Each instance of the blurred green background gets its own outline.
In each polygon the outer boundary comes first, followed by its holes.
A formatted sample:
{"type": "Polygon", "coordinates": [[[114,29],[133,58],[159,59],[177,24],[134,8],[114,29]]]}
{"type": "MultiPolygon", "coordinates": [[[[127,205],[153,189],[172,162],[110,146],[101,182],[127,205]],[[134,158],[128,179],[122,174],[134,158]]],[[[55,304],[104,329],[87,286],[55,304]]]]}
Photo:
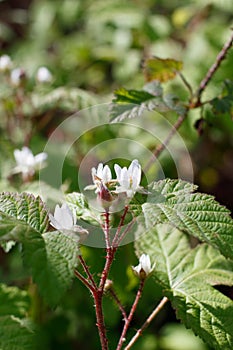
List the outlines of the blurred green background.
{"type": "MultiPolygon", "coordinates": [[[[144,83],[141,67],[144,58],[151,55],[180,60],[184,63],[183,73],[193,88],[197,88],[224,43],[230,35],[233,16],[232,0],[197,0],[193,1],[145,0],[118,1],[112,0],[56,0],[20,0],[1,0],[0,5],[0,55],[7,54],[12,58],[14,68],[20,67],[24,71],[25,77],[19,90],[12,86],[7,75],[1,75],[0,102],[0,190],[25,190],[17,179],[9,177],[10,170],[14,164],[13,150],[27,143],[35,153],[42,151],[53,130],[72,113],[97,103],[110,102],[115,89],[120,87],[140,89],[144,83]],[[36,79],[37,68],[47,66],[53,77],[49,84],[39,84],[36,79]]],[[[218,114],[207,108],[201,114],[200,110],[193,110],[180,132],[186,142],[193,162],[194,182],[200,186],[200,190],[215,195],[219,202],[233,210],[233,139],[232,110],[218,114]],[[200,134],[195,124],[201,117],[205,127],[200,134]]],[[[44,349],[100,349],[95,322],[93,305],[89,293],[77,280],[56,309],[52,310],[33,291],[31,315],[39,326],[38,344],[44,349]]],[[[205,350],[209,348],[176,321],[174,311],[167,305],[134,348],[148,350],[205,350]]],[[[86,152],[100,142],[117,137],[119,131],[107,128],[91,131],[84,135],[78,145],[68,156],[64,164],[63,177],[68,191],[77,191],[76,172],[86,152]]],[[[137,262],[130,243],[119,250],[112,272],[116,291],[128,310],[137,287],[137,281],[129,267],[137,262]]],[[[2,282],[27,289],[28,277],[20,260],[20,247],[16,246],[8,255],[0,250],[0,278],[2,282]]],[[[149,280],[129,333],[129,338],[144,321],[161,297],[162,291],[158,288],[156,293],[149,280]]],[[[225,79],[233,79],[233,54],[231,50],[204,93],[204,99],[209,100],[221,94],[225,79]]],[[[106,298],[104,305],[111,349],[115,347],[122,325],[121,316],[110,298],[106,298]]],[[[97,249],[84,248],[83,254],[97,275],[103,265],[104,252],[97,249]]],[[[175,91],[181,100],[187,100],[187,93],[177,78],[164,87],[169,91],[175,91]]],[[[164,174],[170,177],[176,177],[176,169],[166,153],[161,158],[164,174]]],[[[144,140],[149,149],[155,148],[150,140],[144,140]]],[[[135,138],[144,138],[139,132],[135,138]]],[[[66,140],[66,135],[61,135],[61,140],[66,140]]]]}

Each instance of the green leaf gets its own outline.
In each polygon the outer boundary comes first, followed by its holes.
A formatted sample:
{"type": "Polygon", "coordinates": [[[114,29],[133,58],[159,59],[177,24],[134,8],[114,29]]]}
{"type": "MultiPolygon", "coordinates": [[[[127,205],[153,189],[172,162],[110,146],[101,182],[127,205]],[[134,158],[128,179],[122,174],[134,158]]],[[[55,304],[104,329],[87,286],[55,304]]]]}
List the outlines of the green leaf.
{"type": "Polygon", "coordinates": [[[47,211],[39,197],[36,198],[29,194],[24,193],[20,194],[14,193],[2,193],[0,196],[0,235],[3,240],[15,240],[23,244],[23,253],[24,263],[31,273],[34,281],[38,284],[39,290],[41,294],[49,304],[53,305],[57,304],[59,300],[71,283],[74,269],[77,263],[77,258],[78,246],[71,238],[57,231],[51,232],[46,232],[48,225],[48,215],[47,211]]]}
{"type": "Polygon", "coordinates": [[[144,61],[144,65],[143,70],[146,81],[151,82],[149,81],[158,80],[161,82],[165,82],[174,78],[175,78],[176,75],[178,71],[182,70],[183,66],[183,63],[174,59],[164,59],[157,57],[152,57],[154,58],[149,58],[144,61]]]}
{"type": "Polygon", "coordinates": [[[65,198],[67,203],[70,208],[76,215],[77,219],[80,219],[86,221],[90,223],[94,223],[99,222],[97,218],[94,214],[89,208],[89,206],[86,200],[84,195],[82,193],[74,192],[73,193],[67,194],[65,198]]]}
{"type": "Polygon", "coordinates": [[[180,103],[178,98],[174,95],[168,94],[163,96],[163,91],[159,82],[154,81],[145,85],[143,90],[129,90],[122,88],[115,91],[114,94],[115,98],[114,98],[110,107],[109,113],[111,122],[118,122],[123,120],[129,118],[141,117],[145,111],[152,111],[163,112],[174,111],[180,114],[184,114],[186,110],[184,106],[180,103]]]}
{"type": "Polygon", "coordinates": [[[114,94],[115,98],[114,98],[110,107],[110,121],[121,121],[127,118],[132,118],[139,117],[147,110],[151,111],[157,108],[162,109],[162,107],[166,109],[166,107],[163,102],[160,96],[156,96],[142,90],[127,90],[122,88],[115,91],[114,94]]]}
{"type": "Polygon", "coordinates": [[[25,264],[31,272],[33,277],[39,288],[41,294],[44,298],[51,306],[55,306],[70,286],[74,275],[74,270],[77,264],[78,247],[76,242],[72,239],[58,231],[44,233],[40,240],[39,240],[37,236],[31,237],[29,241],[24,242],[23,256],[25,264]]]}
{"type": "Polygon", "coordinates": [[[25,317],[27,312],[28,312],[30,301],[27,292],[21,290],[16,287],[9,287],[3,284],[0,284],[0,314],[1,316],[8,315],[13,315],[17,317],[25,317]]]}
{"type": "Polygon", "coordinates": [[[225,80],[223,90],[220,96],[213,99],[210,103],[211,104],[213,108],[213,112],[216,114],[224,114],[229,113],[227,114],[232,115],[233,111],[233,81],[229,80],[225,80]]]}
{"type": "Polygon", "coordinates": [[[13,316],[0,316],[0,350],[35,350],[36,348],[35,336],[31,326],[27,319],[20,319],[13,316]]]}
{"type": "Polygon", "coordinates": [[[181,230],[186,232],[198,238],[202,241],[205,241],[220,249],[223,255],[233,259],[233,220],[231,219],[229,210],[222,206],[210,195],[192,192],[196,189],[196,186],[181,180],[173,180],[167,179],[162,181],[154,182],[149,188],[151,194],[148,198],[147,202],[142,205],[147,227],[149,228],[159,223],[169,223],[181,230]]]}
{"type": "Polygon", "coordinates": [[[41,234],[47,230],[48,224],[48,216],[47,211],[44,204],[40,198],[26,193],[14,193],[4,192],[0,194],[0,237],[5,240],[13,239],[14,240],[19,240],[27,235],[30,235],[30,232],[37,232],[41,234]]]}
{"type": "Polygon", "coordinates": [[[211,346],[218,350],[233,348],[233,325],[232,321],[233,307],[233,301],[218,291],[212,286],[222,285],[233,286],[233,281],[232,262],[226,259],[214,248],[205,244],[198,245],[195,249],[191,249],[187,236],[175,228],[169,225],[158,225],[145,232],[135,243],[136,250],[138,257],[143,253],[149,253],[152,263],[157,263],[153,275],[157,283],[163,286],[165,295],[169,298],[177,314],[186,327],[190,328],[211,346]]]}

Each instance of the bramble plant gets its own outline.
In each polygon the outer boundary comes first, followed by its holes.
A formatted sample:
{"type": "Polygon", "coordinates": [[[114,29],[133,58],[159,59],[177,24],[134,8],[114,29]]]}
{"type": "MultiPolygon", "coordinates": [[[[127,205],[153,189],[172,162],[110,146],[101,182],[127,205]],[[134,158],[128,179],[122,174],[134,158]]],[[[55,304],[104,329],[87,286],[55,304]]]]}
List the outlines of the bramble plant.
{"type": "MultiPolygon", "coordinates": [[[[40,348],[38,322],[43,312],[38,309],[59,307],[59,304],[75,278],[85,286],[93,300],[98,333],[102,350],[113,348],[130,350],[167,303],[170,303],[180,321],[197,335],[210,347],[219,350],[233,348],[233,301],[221,291],[220,286],[233,286],[233,221],[227,208],[216,201],[212,195],[197,192],[197,186],[186,180],[151,177],[150,172],[158,158],[165,151],[193,110],[200,112],[198,123],[199,132],[202,132],[205,109],[232,114],[232,81],[226,80],[222,95],[205,101],[203,95],[210,81],[231,48],[233,39],[231,35],[195,92],[182,73],[182,61],[148,56],[143,63],[145,85],[140,89],[121,88],[115,91],[109,110],[109,125],[129,128],[128,120],[143,118],[146,112],[156,120],[157,112],[166,120],[166,113],[176,117],[166,137],[150,151],[142,164],[140,155],[136,157],[137,150],[132,152],[132,159],[125,155],[123,146],[108,162],[104,159],[99,162],[90,162],[91,155],[83,166],[85,187],[78,183],[79,191],[69,192],[66,180],[59,188],[52,187],[51,183],[56,177],[57,167],[49,147],[45,147],[43,152],[34,155],[28,146],[32,140],[34,129],[32,115],[41,113],[47,102],[39,103],[37,94],[38,84],[44,84],[41,94],[45,96],[54,77],[46,67],[40,67],[34,77],[34,88],[28,88],[29,78],[23,68],[14,67],[14,63],[8,55],[0,56],[0,71],[7,91],[11,91],[8,104],[3,96],[1,109],[9,116],[2,122],[7,134],[6,142],[11,159],[10,167],[2,170],[2,177],[9,190],[0,192],[0,240],[5,253],[10,254],[15,246],[19,246],[25,267],[31,277],[21,286],[0,285],[0,349],[34,350],[40,348]],[[117,265],[120,248],[130,242],[134,242],[134,250],[139,262],[135,266],[132,260],[129,273],[137,286],[137,291],[130,307],[122,302],[114,283],[113,265],[117,265]],[[133,336],[129,331],[143,296],[144,288],[149,280],[155,292],[159,287],[162,292],[161,300],[155,299],[148,316],[144,320],[140,318],[141,326],[133,336]],[[117,344],[110,344],[109,338],[110,329],[105,320],[104,302],[109,297],[117,307],[114,311],[120,313],[123,323],[117,344]],[[177,76],[181,78],[181,82],[187,91],[189,97],[184,101],[178,96],[164,92],[163,85],[177,76]],[[105,251],[104,255],[99,252],[99,260],[103,260],[103,267],[98,272],[90,263],[86,248],[91,250],[97,247],[105,251]],[[15,149],[13,140],[17,131],[11,127],[17,121],[24,144],[22,150],[15,149]],[[52,181],[47,183],[43,171],[52,164],[52,181]]],[[[50,110],[42,123],[49,123],[54,112],[50,110]]],[[[76,118],[82,123],[88,111],[76,118]]],[[[90,94],[87,106],[91,106],[92,98],[90,94]]],[[[70,130],[73,125],[70,119],[70,130]]]]}

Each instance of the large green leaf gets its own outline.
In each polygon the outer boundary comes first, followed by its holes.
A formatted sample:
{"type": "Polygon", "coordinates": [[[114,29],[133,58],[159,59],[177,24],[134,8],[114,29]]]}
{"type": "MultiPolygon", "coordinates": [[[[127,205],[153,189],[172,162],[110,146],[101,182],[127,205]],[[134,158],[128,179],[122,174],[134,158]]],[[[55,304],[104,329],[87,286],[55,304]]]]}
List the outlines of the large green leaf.
{"type": "Polygon", "coordinates": [[[33,331],[30,326],[28,320],[24,319],[20,319],[13,316],[0,316],[0,350],[33,350],[37,349],[35,338],[33,331]]]}
{"type": "Polygon", "coordinates": [[[138,257],[143,253],[149,254],[152,261],[156,263],[154,274],[156,281],[163,286],[165,295],[169,298],[178,316],[187,327],[190,328],[211,346],[218,350],[233,348],[233,325],[232,321],[233,309],[233,301],[218,291],[212,286],[223,285],[233,286],[233,264],[221,255],[218,250],[206,244],[199,245],[194,249],[190,248],[188,237],[184,233],[169,225],[165,224],[155,226],[142,235],[135,244],[138,257]]]}
{"type": "Polygon", "coordinates": [[[42,236],[43,244],[35,237],[30,240],[30,242],[24,242],[24,248],[23,255],[26,266],[30,269],[35,281],[39,285],[40,292],[47,302],[52,306],[57,304],[71,283],[74,275],[74,270],[77,264],[77,260],[78,248],[77,244],[74,240],[63,234],[60,232],[55,231],[51,232],[47,232],[42,236]]]}
{"type": "Polygon", "coordinates": [[[169,223],[178,228],[198,238],[202,241],[206,241],[221,250],[222,254],[233,259],[233,221],[230,216],[230,212],[223,206],[216,202],[212,196],[206,194],[196,193],[192,193],[197,187],[182,180],[173,180],[167,179],[152,183],[149,189],[151,193],[146,204],[142,205],[147,227],[152,227],[158,223],[169,223]]]}
{"type": "Polygon", "coordinates": [[[2,193],[0,196],[0,236],[3,241],[11,240],[15,240],[23,244],[23,256],[25,265],[30,271],[34,280],[38,285],[41,294],[47,302],[54,306],[57,303],[71,283],[74,269],[77,263],[77,258],[78,246],[70,237],[56,231],[52,232],[47,232],[48,222],[48,214],[41,199],[25,193],[20,194],[16,193],[2,193]]]}

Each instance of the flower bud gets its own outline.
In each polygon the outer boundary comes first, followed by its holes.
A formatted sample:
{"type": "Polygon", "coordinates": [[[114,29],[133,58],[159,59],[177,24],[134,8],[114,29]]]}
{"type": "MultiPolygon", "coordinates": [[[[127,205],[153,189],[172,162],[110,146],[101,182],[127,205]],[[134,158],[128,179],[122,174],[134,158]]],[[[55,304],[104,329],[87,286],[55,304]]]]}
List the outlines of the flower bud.
{"type": "Polygon", "coordinates": [[[37,81],[40,83],[50,83],[52,80],[52,75],[50,71],[45,67],[40,67],[37,72],[36,77],[37,81]]]}
{"type": "Polygon", "coordinates": [[[11,58],[7,55],[3,55],[1,56],[0,57],[0,72],[5,72],[9,71],[12,67],[12,63],[11,58]]]}
{"type": "Polygon", "coordinates": [[[138,265],[134,267],[132,265],[132,268],[134,272],[140,279],[144,280],[153,270],[155,266],[155,263],[151,268],[151,263],[149,255],[145,254],[142,254],[139,260],[139,265],[138,265]]]}

